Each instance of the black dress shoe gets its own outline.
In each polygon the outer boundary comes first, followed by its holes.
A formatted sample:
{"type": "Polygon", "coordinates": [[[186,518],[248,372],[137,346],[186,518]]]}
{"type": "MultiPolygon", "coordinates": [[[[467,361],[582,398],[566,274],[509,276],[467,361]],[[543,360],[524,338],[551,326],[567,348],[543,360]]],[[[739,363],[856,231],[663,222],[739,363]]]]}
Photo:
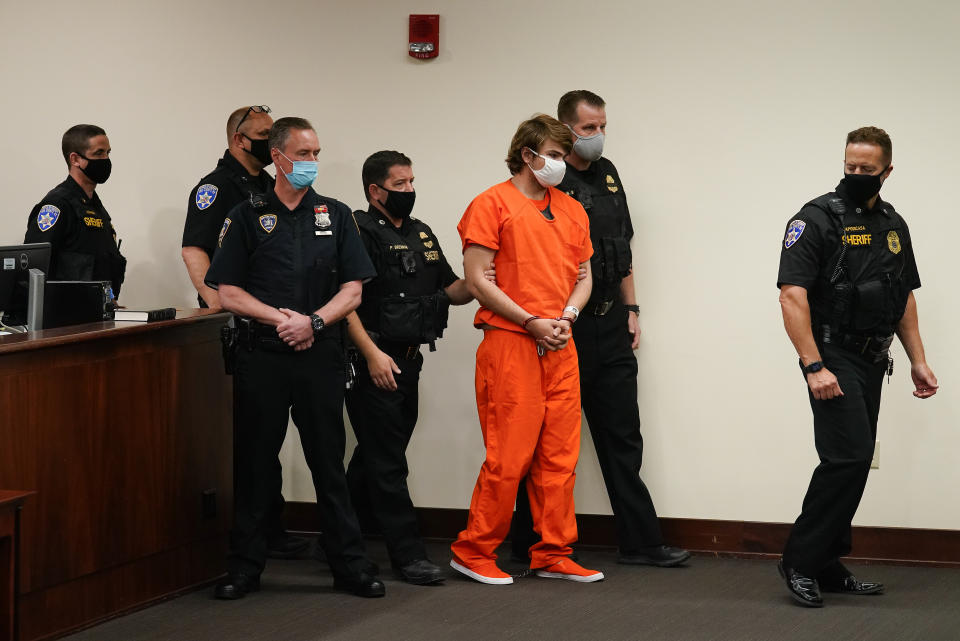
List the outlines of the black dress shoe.
{"type": "Polygon", "coordinates": [[[780,574],[784,579],[788,590],[794,600],[803,605],[809,607],[823,607],[823,602],[817,580],[805,576],[797,572],[791,568],[785,567],[782,558],[778,563],[778,570],[780,574]]]}
{"type": "Polygon", "coordinates": [[[242,574],[230,574],[215,585],[214,598],[232,600],[243,598],[248,593],[260,590],[260,582],[259,577],[242,574]]]}
{"type": "Polygon", "coordinates": [[[685,563],[690,557],[690,553],[685,549],[663,545],[644,549],[638,552],[626,554],[621,553],[618,558],[618,563],[634,565],[650,565],[660,567],[673,567],[685,563]]]}
{"type": "Polygon", "coordinates": [[[403,580],[408,583],[415,585],[425,585],[443,582],[446,578],[442,569],[433,563],[425,559],[413,561],[403,566],[395,567],[396,574],[403,580]]]}
{"type": "Polygon", "coordinates": [[[283,531],[276,536],[268,540],[267,557],[277,559],[289,559],[298,558],[306,552],[309,547],[311,542],[308,538],[292,535],[285,531],[283,531]]]}
{"type": "Polygon", "coordinates": [[[364,572],[359,575],[354,577],[335,577],[333,585],[335,589],[350,592],[358,596],[369,598],[383,597],[385,594],[385,587],[383,583],[375,577],[364,572]]]}
{"type": "Polygon", "coordinates": [[[821,581],[821,587],[822,591],[849,594],[861,595],[882,594],[885,589],[884,584],[873,582],[865,582],[859,581],[855,576],[851,575],[837,581],[821,581]]]}

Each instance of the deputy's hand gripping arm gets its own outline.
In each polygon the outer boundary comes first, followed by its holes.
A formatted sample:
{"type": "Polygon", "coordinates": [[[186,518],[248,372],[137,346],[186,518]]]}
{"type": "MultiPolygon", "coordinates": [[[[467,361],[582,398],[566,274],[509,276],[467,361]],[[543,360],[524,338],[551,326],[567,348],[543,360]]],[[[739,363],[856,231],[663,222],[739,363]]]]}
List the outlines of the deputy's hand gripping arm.
{"type": "MultiPolygon", "coordinates": [[[[468,291],[483,306],[505,319],[520,325],[533,315],[522,308],[495,284],[485,277],[484,272],[494,259],[496,251],[479,245],[470,245],[464,252],[464,272],[468,291]]],[[[567,340],[560,341],[558,337],[562,331],[561,323],[552,319],[535,319],[526,324],[526,330],[549,350],[554,351],[563,347],[567,340]]]]}

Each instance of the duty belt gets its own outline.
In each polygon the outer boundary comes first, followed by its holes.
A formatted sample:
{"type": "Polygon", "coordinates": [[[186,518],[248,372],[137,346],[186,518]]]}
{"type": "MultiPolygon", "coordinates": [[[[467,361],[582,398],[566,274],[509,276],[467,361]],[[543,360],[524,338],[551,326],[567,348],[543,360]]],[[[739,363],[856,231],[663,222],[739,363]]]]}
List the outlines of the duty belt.
{"type": "Polygon", "coordinates": [[[276,327],[263,324],[251,319],[242,318],[238,316],[236,322],[238,344],[248,350],[259,347],[267,351],[284,352],[295,352],[294,348],[283,341],[277,333],[276,327]]]}
{"type": "Polygon", "coordinates": [[[407,360],[415,360],[420,353],[421,343],[411,343],[391,341],[382,338],[379,333],[367,330],[367,333],[377,346],[385,353],[407,360]]]}
{"type": "Polygon", "coordinates": [[[420,344],[412,344],[394,343],[383,341],[377,344],[381,350],[390,355],[399,357],[405,360],[414,360],[420,353],[420,344]]]}
{"type": "Polygon", "coordinates": [[[823,326],[823,343],[836,346],[859,355],[875,362],[879,362],[887,358],[889,349],[892,343],[894,335],[860,335],[837,332],[832,332],[830,326],[823,326]]]}
{"type": "Polygon", "coordinates": [[[607,300],[589,304],[586,306],[584,311],[591,313],[596,316],[604,316],[611,310],[616,302],[616,300],[607,300]]]}

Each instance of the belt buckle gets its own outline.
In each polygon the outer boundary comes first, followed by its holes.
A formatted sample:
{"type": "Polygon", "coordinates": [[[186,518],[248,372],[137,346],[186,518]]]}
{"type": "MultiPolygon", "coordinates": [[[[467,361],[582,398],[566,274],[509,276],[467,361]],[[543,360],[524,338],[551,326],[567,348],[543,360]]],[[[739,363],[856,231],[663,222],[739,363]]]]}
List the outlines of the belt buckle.
{"type": "Polygon", "coordinates": [[[594,315],[599,316],[603,316],[607,314],[613,307],[614,301],[610,300],[611,301],[605,301],[597,305],[594,311],[594,315]]]}
{"type": "Polygon", "coordinates": [[[419,345],[412,345],[407,347],[406,354],[405,356],[406,360],[413,360],[416,356],[419,349],[419,345]]]}

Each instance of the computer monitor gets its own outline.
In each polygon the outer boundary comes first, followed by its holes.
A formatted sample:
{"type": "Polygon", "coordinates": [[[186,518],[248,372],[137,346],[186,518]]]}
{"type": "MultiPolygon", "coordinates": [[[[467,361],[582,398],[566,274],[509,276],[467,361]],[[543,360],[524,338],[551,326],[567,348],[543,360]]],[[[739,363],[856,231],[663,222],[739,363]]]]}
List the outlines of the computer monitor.
{"type": "Polygon", "coordinates": [[[29,273],[31,269],[38,269],[46,275],[49,270],[52,244],[44,242],[9,246],[0,246],[0,310],[3,314],[2,321],[4,325],[13,326],[25,325],[27,322],[29,298],[28,294],[29,284],[29,273]]]}

